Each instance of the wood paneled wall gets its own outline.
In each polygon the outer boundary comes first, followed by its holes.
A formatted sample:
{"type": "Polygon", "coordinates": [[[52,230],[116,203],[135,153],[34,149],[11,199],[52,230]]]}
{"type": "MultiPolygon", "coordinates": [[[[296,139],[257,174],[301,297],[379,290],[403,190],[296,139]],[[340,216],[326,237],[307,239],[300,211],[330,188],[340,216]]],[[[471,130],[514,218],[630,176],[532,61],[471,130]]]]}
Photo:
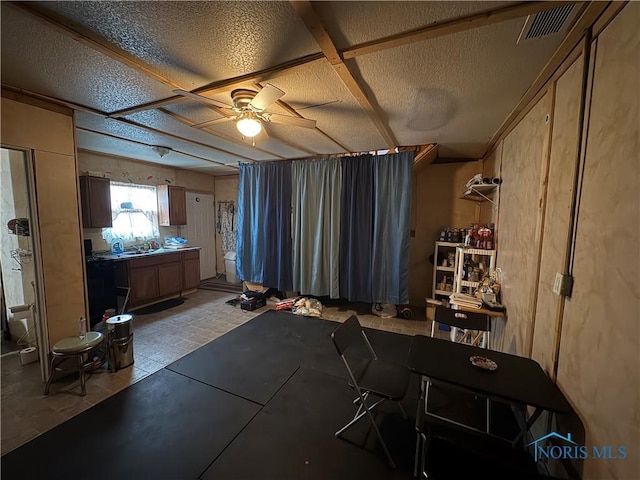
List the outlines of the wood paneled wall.
{"type": "Polygon", "coordinates": [[[586,459],[585,479],[611,478],[624,479],[638,478],[640,474],[640,252],[639,244],[640,234],[640,54],[639,3],[630,2],[597,39],[594,49],[595,63],[584,165],[584,178],[581,191],[573,268],[575,282],[572,297],[565,302],[558,362],[557,383],[573,403],[585,424],[588,443],[595,445],[626,445],[628,454],[625,460],[586,459]]]}
{"type": "Polygon", "coordinates": [[[582,55],[556,83],[547,196],[547,211],[545,217],[538,289],[532,356],[553,377],[554,370],[555,351],[559,336],[560,297],[552,292],[552,287],[556,272],[563,272],[566,254],[575,170],[577,166],[577,150],[580,100],[583,65],[582,55]]]}
{"type": "Polygon", "coordinates": [[[86,316],[84,270],[81,240],[77,182],[77,167],[75,153],[72,112],[62,113],[2,96],[2,141],[3,145],[32,151],[35,174],[38,225],[40,231],[44,301],[43,307],[48,329],[49,343],[53,344],[63,337],[78,333],[78,319],[86,316]]]}
{"type": "MultiPolygon", "coordinates": [[[[640,265],[640,47],[640,4],[630,1],[591,44],[590,64],[592,84],[582,85],[584,54],[558,71],[559,76],[546,86],[537,102],[483,162],[483,175],[502,173],[498,219],[498,265],[503,271],[503,300],[508,313],[504,349],[533,357],[550,373],[574,407],[586,430],[586,446],[626,446],[627,459],[586,458],[583,473],[584,479],[636,479],[640,470],[640,265]],[[552,293],[554,273],[564,273],[567,257],[574,280],[572,296],[565,299],[552,293]],[[576,167],[580,169],[576,210],[571,209],[576,167]],[[569,243],[570,219],[576,218],[575,234],[569,243]],[[580,98],[585,93],[584,123],[580,117],[580,98]],[[579,126],[584,125],[582,149],[579,155],[579,126]],[[545,114],[550,112],[550,126],[543,125],[545,114]]],[[[493,217],[484,205],[480,217],[486,220],[493,217]]]]}
{"type": "Polygon", "coordinates": [[[502,270],[503,281],[501,290],[503,303],[508,307],[503,343],[507,352],[523,355],[530,355],[527,347],[533,319],[534,299],[532,293],[537,283],[538,246],[539,242],[537,227],[543,212],[540,200],[543,166],[547,160],[547,148],[550,118],[552,111],[552,92],[548,92],[530,111],[502,142],[502,160],[500,196],[500,208],[498,224],[499,247],[496,265],[502,270]]]}

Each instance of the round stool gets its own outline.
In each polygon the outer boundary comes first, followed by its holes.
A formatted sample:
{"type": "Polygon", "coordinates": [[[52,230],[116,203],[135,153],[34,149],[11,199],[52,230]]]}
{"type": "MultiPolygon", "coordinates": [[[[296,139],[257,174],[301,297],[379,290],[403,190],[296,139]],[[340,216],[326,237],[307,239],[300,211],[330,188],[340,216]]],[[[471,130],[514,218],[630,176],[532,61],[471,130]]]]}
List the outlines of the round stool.
{"type": "Polygon", "coordinates": [[[89,352],[100,345],[104,341],[104,336],[98,332],[91,331],[81,336],[66,337],[57,342],[53,347],[52,352],[51,371],[45,387],[44,395],[48,395],[51,383],[56,370],[63,370],[57,366],[64,360],[73,357],[77,358],[78,369],[80,377],[81,393],[82,396],[86,395],[84,354],[89,352]]]}

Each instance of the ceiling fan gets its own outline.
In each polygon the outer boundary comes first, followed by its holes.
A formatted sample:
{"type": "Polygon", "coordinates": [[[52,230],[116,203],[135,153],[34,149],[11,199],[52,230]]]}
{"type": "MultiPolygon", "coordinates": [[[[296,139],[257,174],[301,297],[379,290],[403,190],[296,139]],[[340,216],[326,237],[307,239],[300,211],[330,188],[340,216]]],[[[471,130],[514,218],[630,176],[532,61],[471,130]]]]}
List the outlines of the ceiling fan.
{"type": "Polygon", "coordinates": [[[233,107],[213,99],[179,89],[172,91],[175,93],[199,102],[211,107],[224,117],[192,125],[196,128],[201,128],[229,121],[235,121],[237,128],[243,136],[251,138],[259,134],[263,127],[262,122],[269,122],[306,128],[315,128],[316,124],[315,120],[273,113],[268,113],[264,111],[286,93],[271,84],[267,84],[258,92],[248,89],[236,89],[231,92],[233,107]]]}

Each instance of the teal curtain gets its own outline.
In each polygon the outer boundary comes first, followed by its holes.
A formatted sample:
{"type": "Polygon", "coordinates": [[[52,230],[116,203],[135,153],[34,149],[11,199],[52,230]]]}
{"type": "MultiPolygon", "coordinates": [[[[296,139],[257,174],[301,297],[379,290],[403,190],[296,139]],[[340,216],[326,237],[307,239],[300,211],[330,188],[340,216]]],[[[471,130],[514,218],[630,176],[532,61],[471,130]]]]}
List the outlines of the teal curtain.
{"type": "Polygon", "coordinates": [[[292,211],[293,289],[303,294],[339,298],[339,256],[342,171],[340,159],[326,159],[324,160],[306,160],[292,162],[292,211]]]}
{"type": "Polygon", "coordinates": [[[372,157],[374,189],[372,264],[372,302],[398,304],[408,304],[409,247],[412,186],[413,151],[372,157]]]}

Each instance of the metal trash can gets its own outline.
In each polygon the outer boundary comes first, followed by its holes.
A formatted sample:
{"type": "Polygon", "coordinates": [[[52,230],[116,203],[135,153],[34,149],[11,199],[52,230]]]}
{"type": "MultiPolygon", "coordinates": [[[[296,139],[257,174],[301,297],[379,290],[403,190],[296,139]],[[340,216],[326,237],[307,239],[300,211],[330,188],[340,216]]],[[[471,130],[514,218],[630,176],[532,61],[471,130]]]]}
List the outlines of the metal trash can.
{"type": "Polygon", "coordinates": [[[133,338],[133,332],[131,332],[131,322],[133,317],[130,313],[111,317],[106,320],[110,369],[115,372],[120,369],[128,367],[134,363],[133,338]]]}

